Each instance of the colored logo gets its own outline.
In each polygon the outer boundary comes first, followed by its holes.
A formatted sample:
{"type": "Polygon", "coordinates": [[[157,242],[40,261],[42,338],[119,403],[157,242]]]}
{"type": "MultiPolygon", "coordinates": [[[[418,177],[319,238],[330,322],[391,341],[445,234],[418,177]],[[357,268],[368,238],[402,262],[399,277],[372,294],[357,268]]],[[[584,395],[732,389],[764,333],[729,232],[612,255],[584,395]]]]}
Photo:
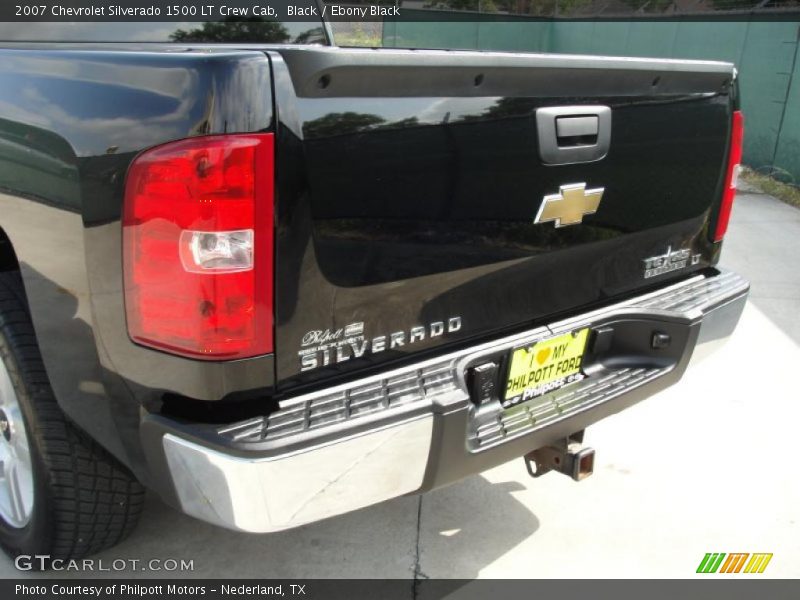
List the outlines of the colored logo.
{"type": "Polygon", "coordinates": [[[582,223],[583,216],[593,214],[597,211],[604,192],[604,188],[586,189],[586,183],[576,183],[578,184],[561,185],[559,193],[545,196],[533,224],[554,222],[556,228],[582,223]]]}
{"type": "Polygon", "coordinates": [[[706,553],[696,571],[698,573],[763,573],[773,556],[773,553],[732,553],[728,554],[724,553],[706,553]]]}

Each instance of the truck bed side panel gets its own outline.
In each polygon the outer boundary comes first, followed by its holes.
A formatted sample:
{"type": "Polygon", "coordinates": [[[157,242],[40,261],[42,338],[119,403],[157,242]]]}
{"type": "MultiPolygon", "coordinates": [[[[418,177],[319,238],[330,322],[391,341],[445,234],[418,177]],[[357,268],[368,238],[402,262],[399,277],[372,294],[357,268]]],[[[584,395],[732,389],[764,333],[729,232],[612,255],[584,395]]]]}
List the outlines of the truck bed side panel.
{"type": "Polygon", "coordinates": [[[50,49],[0,50],[0,227],[16,249],[40,347],[55,393],[64,410],[96,439],[134,469],[141,467],[138,434],[140,404],[153,404],[166,392],[219,399],[234,389],[267,388],[273,383],[271,356],[233,366],[203,364],[135,346],[127,337],[122,291],[120,219],[126,170],[132,159],[143,149],[194,135],[262,131],[272,127],[272,97],[269,64],[262,51],[223,51],[173,53],[55,50],[50,49]]]}

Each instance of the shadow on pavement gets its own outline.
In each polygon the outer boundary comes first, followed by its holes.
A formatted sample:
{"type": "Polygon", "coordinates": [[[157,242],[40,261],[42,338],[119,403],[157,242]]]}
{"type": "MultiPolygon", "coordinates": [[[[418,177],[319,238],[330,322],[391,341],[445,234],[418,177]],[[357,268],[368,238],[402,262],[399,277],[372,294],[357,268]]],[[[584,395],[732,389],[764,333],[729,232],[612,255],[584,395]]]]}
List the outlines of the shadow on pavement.
{"type": "MultiPolygon", "coordinates": [[[[0,578],[25,576],[68,578],[96,577],[350,578],[409,579],[409,596],[414,592],[413,579],[425,580],[428,567],[446,576],[471,579],[536,531],[540,522],[512,493],[526,488],[518,482],[493,483],[481,475],[424,496],[405,497],[290,531],[264,535],[254,535],[223,530],[180,514],[150,493],[139,528],[122,544],[93,557],[94,570],[69,569],[41,574],[17,571],[12,561],[0,557],[0,578]],[[150,559],[192,560],[192,571],[160,571],[144,570],[150,559]],[[140,561],[125,564],[123,570],[113,566],[119,559],[140,561]]],[[[38,330],[47,333],[42,350],[51,360],[47,363],[63,370],[58,379],[67,389],[57,390],[73,411],[111,446],[119,451],[120,428],[134,425],[119,422],[120,407],[111,408],[103,391],[92,334],[81,309],[68,279],[57,282],[28,264],[22,264],[29,293],[37,294],[41,301],[36,317],[38,330]]]]}
{"type": "MultiPolygon", "coordinates": [[[[418,575],[420,579],[435,578],[448,578],[471,579],[476,578],[484,568],[494,563],[536,532],[540,525],[538,518],[521,502],[512,493],[526,490],[526,486],[518,481],[489,482],[484,475],[467,479],[452,486],[423,495],[421,505],[420,548],[418,575]]],[[[530,577],[530,573],[520,572],[519,577],[530,577]]]]}
{"type": "MultiPolygon", "coordinates": [[[[107,566],[120,559],[140,561],[136,568],[123,571],[64,571],[43,573],[19,573],[8,559],[0,575],[54,578],[114,577],[270,578],[276,579],[333,578],[408,579],[408,597],[415,595],[413,578],[423,581],[428,577],[420,565],[426,561],[438,570],[442,568],[463,580],[476,578],[482,569],[508,552],[538,529],[540,521],[511,492],[526,489],[517,482],[492,483],[480,475],[422,497],[422,509],[420,514],[420,496],[403,497],[352,513],[289,531],[260,535],[233,532],[197,521],[165,505],[154,495],[149,495],[140,525],[127,541],[94,557],[107,566]],[[168,572],[143,571],[142,566],[152,558],[193,561],[193,570],[168,572]]],[[[449,589],[457,589],[463,582],[453,582],[449,589]]]]}

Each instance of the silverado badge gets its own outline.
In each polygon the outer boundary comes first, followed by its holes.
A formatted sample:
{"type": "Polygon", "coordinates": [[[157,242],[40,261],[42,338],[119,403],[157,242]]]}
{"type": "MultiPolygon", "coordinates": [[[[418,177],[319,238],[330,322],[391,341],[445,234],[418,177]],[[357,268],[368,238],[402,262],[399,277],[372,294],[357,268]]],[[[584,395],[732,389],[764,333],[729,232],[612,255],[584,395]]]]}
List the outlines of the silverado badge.
{"type": "Polygon", "coordinates": [[[586,189],[586,183],[561,185],[559,193],[545,196],[534,221],[537,224],[553,221],[557,228],[581,223],[584,215],[594,214],[598,208],[605,188],[586,189]]]}

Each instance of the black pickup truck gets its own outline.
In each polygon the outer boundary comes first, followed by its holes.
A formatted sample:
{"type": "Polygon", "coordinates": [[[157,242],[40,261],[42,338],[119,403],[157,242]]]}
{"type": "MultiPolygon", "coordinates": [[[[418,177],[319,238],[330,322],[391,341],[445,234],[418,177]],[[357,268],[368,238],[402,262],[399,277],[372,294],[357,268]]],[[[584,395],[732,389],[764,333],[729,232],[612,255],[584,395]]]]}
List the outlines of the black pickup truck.
{"type": "Polygon", "coordinates": [[[0,541],[10,553],[81,557],[120,542],[135,526],[147,487],[186,514],[233,530],[267,532],[292,528],[399,496],[431,490],[521,456],[534,476],[556,470],[579,480],[592,472],[593,452],[581,444],[584,428],[678,381],[692,358],[733,332],[749,290],[746,280],[717,268],[735,190],[743,134],[735,67],[727,63],[585,56],[334,47],[323,23],[272,23],[252,39],[220,34],[220,28],[160,23],[90,26],[0,25],[0,148],[0,541]]]}

